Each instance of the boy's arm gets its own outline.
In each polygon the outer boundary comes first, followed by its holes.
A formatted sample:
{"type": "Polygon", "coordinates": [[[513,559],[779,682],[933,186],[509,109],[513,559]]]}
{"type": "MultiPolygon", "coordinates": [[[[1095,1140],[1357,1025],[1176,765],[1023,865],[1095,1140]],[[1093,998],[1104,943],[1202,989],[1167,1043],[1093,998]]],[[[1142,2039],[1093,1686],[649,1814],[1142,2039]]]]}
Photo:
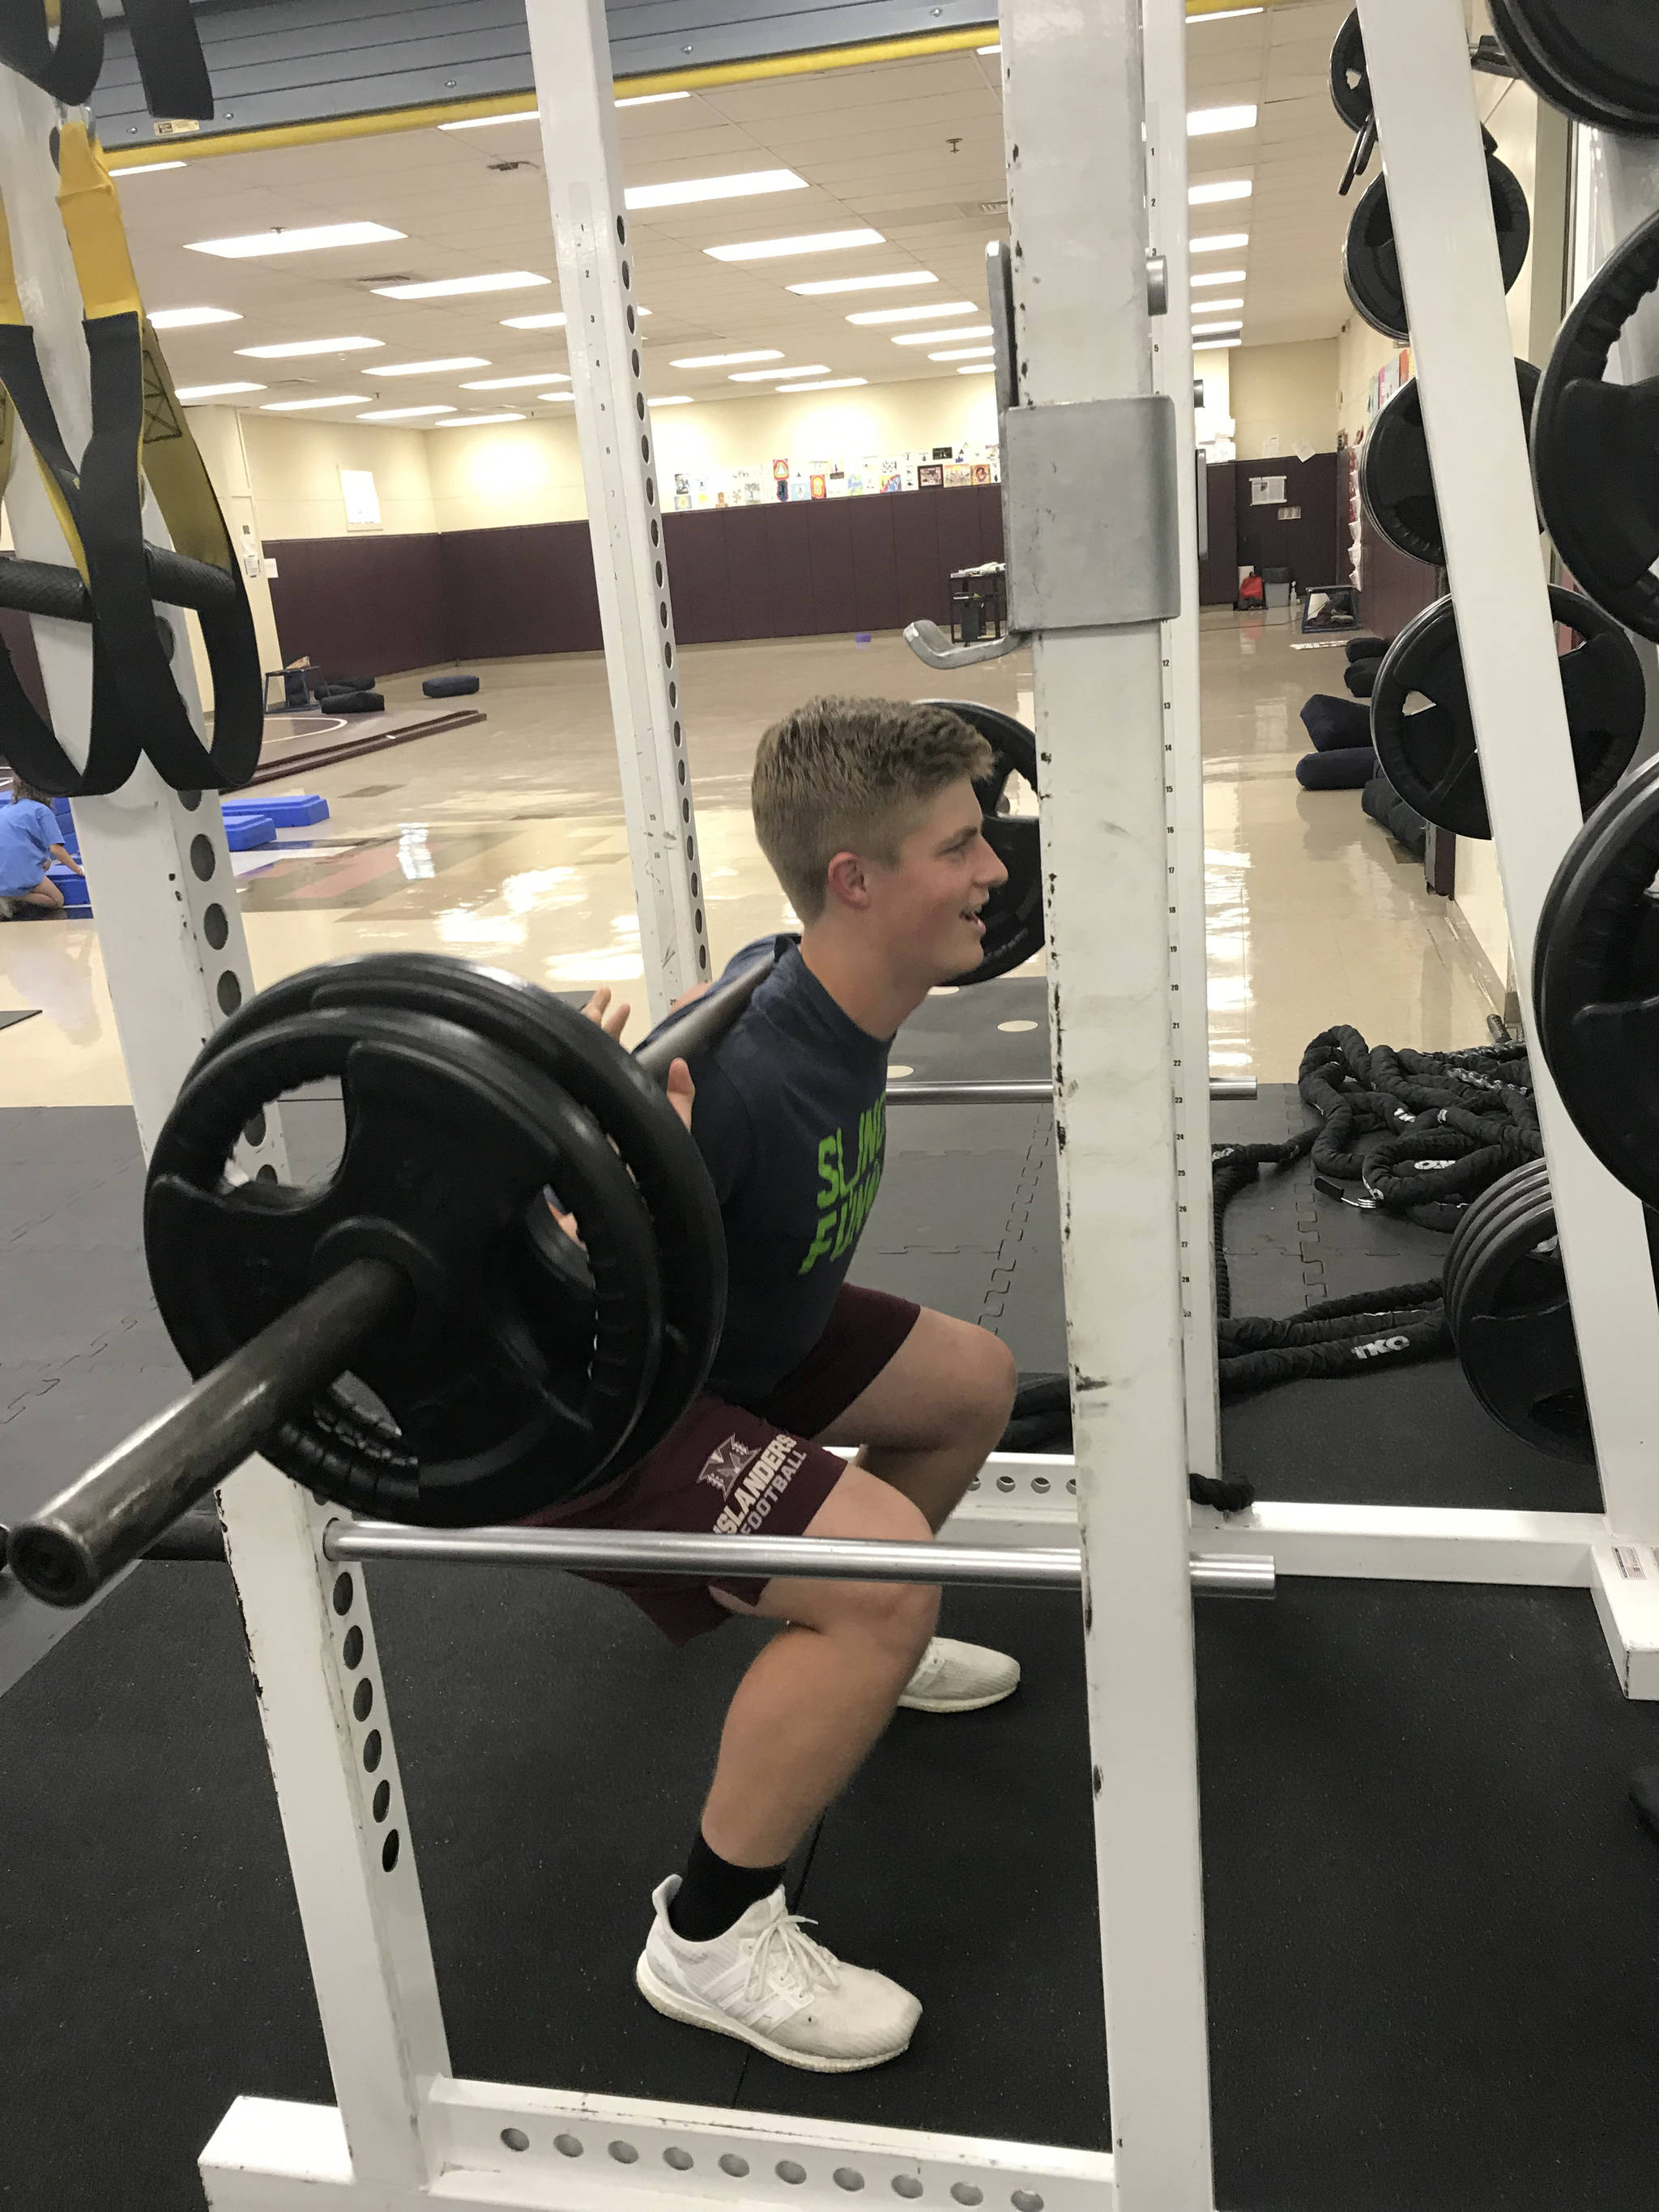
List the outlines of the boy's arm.
{"type": "Polygon", "coordinates": [[[52,844],[49,849],[53,859],[59,866],[66,866],[77,874],[84,876],[84,869],[81,862],[70,854],[65,846],[60,842],[52,844]]]}

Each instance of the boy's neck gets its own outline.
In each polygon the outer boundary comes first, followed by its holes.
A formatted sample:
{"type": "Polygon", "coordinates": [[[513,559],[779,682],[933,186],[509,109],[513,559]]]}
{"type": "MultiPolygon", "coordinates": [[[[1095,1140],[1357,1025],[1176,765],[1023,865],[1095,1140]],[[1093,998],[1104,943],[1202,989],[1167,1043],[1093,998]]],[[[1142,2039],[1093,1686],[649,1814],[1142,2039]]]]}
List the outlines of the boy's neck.
{"type": "Polygon", "coordinates": [[[864,945],[848,942],[839,933],[816,925],[803,929],[800,943],[801,956],[809,970],[846,1015],[874,1039],[890,1039],[927,996],[927,988],[893,975],[885,966],[874,963],[864,945]]]}

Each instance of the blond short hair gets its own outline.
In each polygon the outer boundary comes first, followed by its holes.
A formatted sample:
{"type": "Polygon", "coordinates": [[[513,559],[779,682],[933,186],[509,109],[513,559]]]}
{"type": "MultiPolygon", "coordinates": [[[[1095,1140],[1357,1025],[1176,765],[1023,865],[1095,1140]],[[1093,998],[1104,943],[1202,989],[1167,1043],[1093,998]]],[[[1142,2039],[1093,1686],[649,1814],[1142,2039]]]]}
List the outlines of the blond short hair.
{"type": "Polygon", "coordinates": [[[992,766],[992,748],[971,725],[945,706],[876,698],[829,697],[811,701],[769,727],[759,743],[751,783],[751,805],[758,842],[803,923],[817,920],[827,900],[827,868],[837,853],[852,849],[892,866],[904,839],[937,793],[963,778],[981,779],[992,766]]]}

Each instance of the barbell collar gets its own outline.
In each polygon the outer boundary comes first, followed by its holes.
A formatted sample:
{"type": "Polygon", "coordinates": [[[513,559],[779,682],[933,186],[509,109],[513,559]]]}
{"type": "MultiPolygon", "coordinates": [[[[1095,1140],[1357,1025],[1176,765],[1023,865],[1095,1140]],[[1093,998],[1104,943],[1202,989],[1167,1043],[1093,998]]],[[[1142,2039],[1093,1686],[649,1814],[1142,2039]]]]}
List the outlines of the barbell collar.
{"type": "Polygon", "coordinates": [[[376,1329],[396,1320],[411,1294],[403,1271],[380,1258],[352,1260],[295,1304],[11,1534],[7,1562],[22,1586],[43,1601],[63,1607],[82,1606],[264,1443],[279,1425],[349,1367],[353,1353],[376,1329]]]}
{"type": "MultiPolygon", "coordinates": [[[[608,1530],[584,1528],[507,1527],[462,1532],[338,1519],[324,1531],[323,1553],[332,1563],[396,1560],[519,1565],[648,1577],[725,1577],[739,1580],[793,1578],[1079,1590],[1082,1554],[1075,1550],[810,1537],[769,1537],[608,1530]]],[[[1274,1595],[1275,1570],[1272,1557],[1196,1557],[1189,1562],[1194,1592],[1267,1599],[1274,1595]]]]}

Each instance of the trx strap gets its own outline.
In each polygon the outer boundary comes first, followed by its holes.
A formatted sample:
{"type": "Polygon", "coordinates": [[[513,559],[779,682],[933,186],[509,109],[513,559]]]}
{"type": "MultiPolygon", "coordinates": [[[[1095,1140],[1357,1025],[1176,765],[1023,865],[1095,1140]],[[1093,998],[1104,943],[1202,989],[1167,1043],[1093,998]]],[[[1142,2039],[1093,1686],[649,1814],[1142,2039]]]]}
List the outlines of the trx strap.
{"type": "Polygon", "coordinates": [[[65,447],[19,297],[3,213],[0,210],[0,383],[7,397],[0,464],[9,471],[13,418],[32,447],[76,566],[72,570],[35,562],[0,562],[0,605],[91,623],[94,649],[92,720],[87,768],[78,772],[7,665],[0,674],[0,749],[31,783],[67,797],[107,793],[125,783],[142,750],[174,789],[228,789],[246,781],[257,766],[264,731],[263,685],[257,641],[240,565],[204,466],[188,429],[155,336],[143,315],[112,182],[83,125],[70,123],[60,132],[58,204],[82,291],[90,370],[93,431],[77,470],[65,447]],[[204,746],[170,670],[173,632],[155,617],[155,599],[196,611],[215,684],[214,739],[204,746]],[[172,550],[146,545],[143,532],[143,483],[147,479],[175,544],[172,550]]]}
{"type": "MultiPolygon", "coordinates": [[[[104,25],[97,0],[0,0],[0,61],[68,107],[85,106],[97,83],[105,55],[104,25]]],[[[154,118],[212,120],[215,100],[188,0],[125,0],[124,13],[149,112],[154,118]]]]}

